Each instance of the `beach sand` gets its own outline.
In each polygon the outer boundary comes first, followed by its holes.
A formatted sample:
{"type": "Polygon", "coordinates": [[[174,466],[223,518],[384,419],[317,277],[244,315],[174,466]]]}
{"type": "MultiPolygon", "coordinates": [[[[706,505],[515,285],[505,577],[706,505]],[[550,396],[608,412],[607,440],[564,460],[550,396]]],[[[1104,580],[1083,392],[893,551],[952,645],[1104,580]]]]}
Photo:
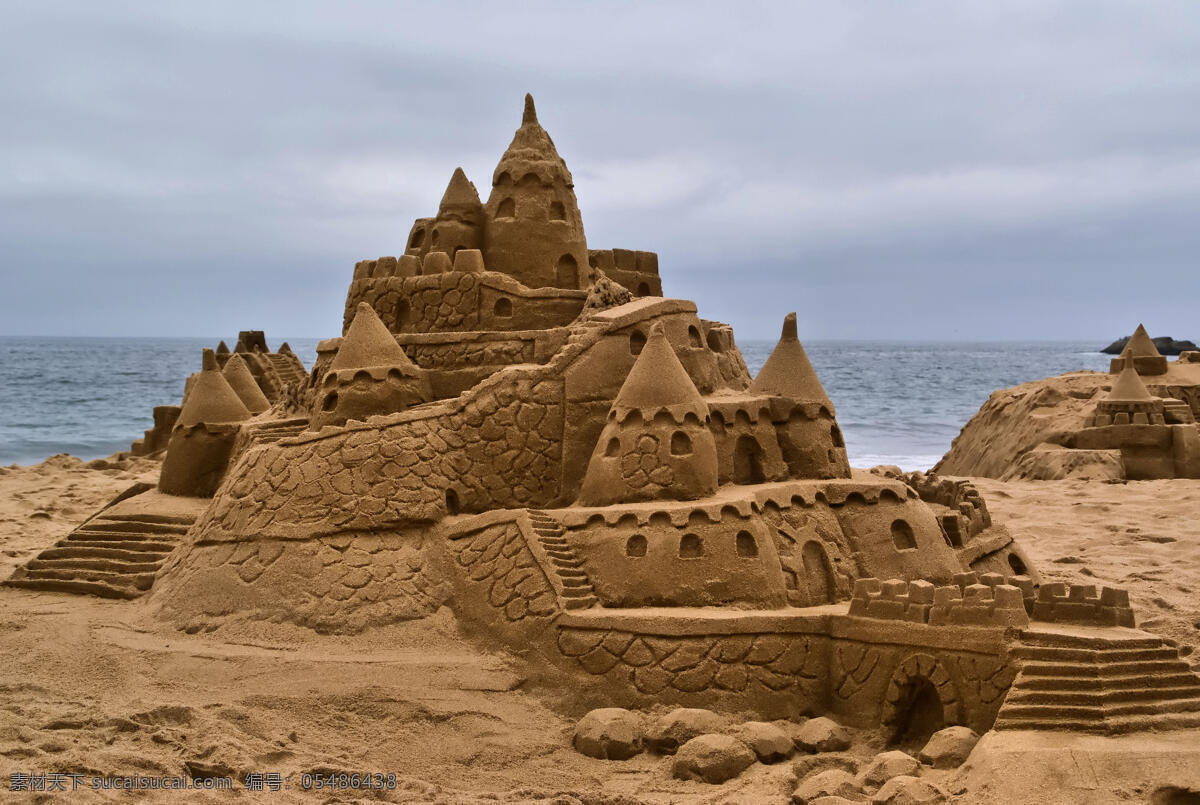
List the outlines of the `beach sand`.
{"type": "MultiPolygon", "coordinates": [[[[145,603],[0,588],[0,773],[81,772],[90,775],[244,774],[254,771],[292,775],[291,791],[236,794],[243,801],[536,802],[787,802],[795,783],[790,762],[756,766],[723,787],[670,779],[670,759],[646,755],[621,763],[587,759],[569,746],[575,721],[586,708],[571,689],[530,689],[516,657],[486,653],[465,640],[447,609],[421,621],[336,638],[269,624],[223,628],[211,634],[185,635],[150,619],[145,603]],[[394,772],[398,789],[381,793],[305,794],[298,789],[302,772],[394,772]]],[[[1200,639],[1200,487],[1186,480],[1116,484],[1075,481],[1006,483],[982,479],[978,484],[996,520],[1010,525],[1048,579],[1128,587],[1141,624],[1178,641],[1194,662],[1200,639]]],[[[137,480],[152,480],[157,467],[151,461],[107,469],[89,469],[74,459],[58,456],[38,466],[0,469],[0,576],[54,542],[99,506],[137,480]]],[[[124,793],[79,791],[71,801],[116,801],[124,793]]],[[[875,737],[860,733],[854,751],[864,758],[879,750],[875,737]]],[[[229,793],[188,793],[188,801],[229,801],[229,793]]],[[[1042,792],[1042,802],[1056,802],[1052,792],[1042,792]]],[[[929,777],[951,783],[948,772],[929,777]]]]}

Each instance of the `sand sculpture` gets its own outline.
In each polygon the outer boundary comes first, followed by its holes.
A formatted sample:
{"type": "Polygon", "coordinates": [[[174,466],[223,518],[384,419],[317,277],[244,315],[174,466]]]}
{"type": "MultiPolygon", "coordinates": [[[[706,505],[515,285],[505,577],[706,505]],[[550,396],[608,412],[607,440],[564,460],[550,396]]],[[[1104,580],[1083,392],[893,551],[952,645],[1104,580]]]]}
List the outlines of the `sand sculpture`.
{"type": "Polygon", "coordinates": [[[958,436],[935,470],[952,475],[986,476],[1004,479],[1056,479],[1072,477],[1114,480],[1200,478],[1200,427],[1195,420],[1200,408],[1200,353],[1185,351],[1171,364],[1160,354],[1144,327],[1140,324],[1120,354],[1111,360],[1109,375],[1090,372],[1069,374],[995,392],[958,436]]]}
{"type": "MultiPolygon", "coordinates": [[[[728,325],[700,318],[693,302],[663,297],[652,252],[588,249],[569,172],[527,98],[522,123],[496,169],[486,204],[460,169],[454,172],[436,216],[414,223],[403,255],[358,262],[348,291],[343,336],[322,342],[311,374],[298,373],[289,349],[269,354],[261,333],[243,333],[235,350],[206,351],[169,433],[148,433],[142,449],[167,447],[159,488],[131,490],[15,575],[12,584],[144,599],[158,616],[188,632],[216,629],[231,619],[272,620],[337,634],[428,615],[447,604],[480,642],[519,649],[537,677],[577,686],[588,699],[622,707],[666,703],[760,713],[765,718],[827,713],[856,726],[882,725],[893,738],[950,725],[1117,730],[1200,722],[1200,682],[1160,638],[1134,629],[1128,599],[1120,590],[1045,584],[1011,534],[993,522],[972,484],[925,475],[851,470],[833,405],[803,350],[792,313],[766,366],[751,379],[728,325]],[[1112,664],[1137,661],[1146,678],[1105,677],[1112,664]]],[[[1135,375],[1124,374],[1095,428],[1164,427],[1169,408],[1147,400],[1135,375]]]]}

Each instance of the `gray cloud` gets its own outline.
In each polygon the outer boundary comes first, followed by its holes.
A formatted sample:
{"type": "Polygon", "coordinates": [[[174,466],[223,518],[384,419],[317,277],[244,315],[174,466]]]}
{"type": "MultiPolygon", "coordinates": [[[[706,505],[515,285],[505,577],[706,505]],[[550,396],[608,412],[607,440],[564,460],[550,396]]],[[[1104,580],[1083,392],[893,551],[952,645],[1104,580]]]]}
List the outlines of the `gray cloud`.
{"type": "Polygon", "coordinates": [[[225,334],[253,326],[279,336],[334,334],[353,261],[399,251],[412,218],[432,212],[453,168],[461,164],[486,196],[492,168],[519,120],[521,95],[528,90],[573,172],[591,245],[657,249],[668,294],[696,298],[704,316],[732,321],[742,338],[772,337],[784,311],[800,309],[803,335],[813,338],[1110,338],[1145,320],[1152,332],[1194,338],[1200,203],[1200,13],[1193,4],[1062,3],[764,4],[603,4],[187,4],[8,3],[0,58],[0,267],[0,332],[16,334],[225,334]]]}

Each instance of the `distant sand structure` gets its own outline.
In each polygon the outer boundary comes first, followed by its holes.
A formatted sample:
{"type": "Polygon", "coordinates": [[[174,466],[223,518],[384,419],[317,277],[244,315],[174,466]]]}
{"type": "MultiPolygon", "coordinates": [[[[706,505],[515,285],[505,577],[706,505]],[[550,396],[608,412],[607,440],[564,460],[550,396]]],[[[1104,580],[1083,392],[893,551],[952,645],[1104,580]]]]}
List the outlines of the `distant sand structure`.
{"type": "Polygon", "coordinates": [[[1092,372],[1070,373],[995,392],[964,428],[934,470],[948,475],[1040,480],[1075,478],[1098,480],[1200,479],[1200,426],[1195,418],[1200,411],[1200,351],[1183,351],[1173,363],[1161,355],[1144,327],[1140,323],[1120,354],[1111,360],[1109,375],[1092,372]]]}
{"type": "MultiPolygon", "coordinates": [[[[799,340],[796,314],[785,317],[778,344],[757,377],[751,378],[729,325],[699,317],[695,303],[664,297],[655,253],[589,248],[570,173],[527,96],[520,126],[496,168],[486,203],[460,168],[454,171],[435,216],[415,221],[399,255],[360,261],[352,269],[341,336],[321,342],[311,372],[284,346],[270,353],[262,332],[243,332],[234,350],[205,351],[180,410],[163,412],[135,450],[166,453],[158,488],[132,488],[12,577],[8,584],[127,598],[142,597],[158,618],[192,634],[235,622],[272,620],[335,635],[428,616],[445,606],[486,646],[520,651],[534,669],[621,708],[676,704],[783,718],[828,713],[850,725],[882,728],[888,740],[919,740],[945,727],[1122,732],[1200,723],[1200,681],[1160,637],[1136,629],[1124,590],[1047,582],[970,482],[930,474],[851,470],[835,410],[799,340]],[[1123,663],[1137,661],[1140,677],[1119,674],[1123,663]]],[[[1123,440],[1121,429],[1174,428],[1182,410],[1141,377],[1158,364],[1132,344],[1112,392],[1098,402],[1089,430],[1123,440]]],[[[1190,449],[1185,441],[1125,465],[1149,468],[1190,449]]]]}

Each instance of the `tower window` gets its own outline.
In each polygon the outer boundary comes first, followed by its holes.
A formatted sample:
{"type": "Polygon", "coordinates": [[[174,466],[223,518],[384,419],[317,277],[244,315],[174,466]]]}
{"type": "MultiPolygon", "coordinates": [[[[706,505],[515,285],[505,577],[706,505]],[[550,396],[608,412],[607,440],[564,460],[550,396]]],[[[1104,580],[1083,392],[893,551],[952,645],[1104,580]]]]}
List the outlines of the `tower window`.
{"type": "Polygon", "coordinates": [[[643,557],[647,554],[648,543],[646,537],[640,534],[633,534],[627,541],[625,549],[626,555],[630,557],[643,557]]]}
{"type": "Polygon", "coordinates": [[[703,546],[700,537],[694,534],[689,533],[684,535],[680,540],[679,549],[679,554],[680,558],[698,558],[703,556],[703,546]]]}
{"type": "Polygon", "coordinates": [[[513,314],[513,306],[511,301],[507,298],[498,298],[494,304],[493,312],[496,317],[503,318],[510,318],[513,314]]]}
{"type": "Polygon", "coordinates": [[[421,247],[424,241],[425,231],[423,228],[419,228],[412,233],[409,245],[409,249],[415,249],[421,247]]]}
{"type": "Polygon", "coordinates": [[[695,325],[691,325],[688,329],[689,341],[690,345],[694,348],[700,348],[703,344],[699,330],[695,325]]]}
{"type": "Polygon", "coordinates": [[[896,519],[891,525],[891,533],[894,544],[897,550],[906,550],[915,549],[917,545],[912,527],[904,519],[896,519]]]}
{"type": "Polygon", "coordinates": [[[565,207],[562,202],[555,201],[550,204],[549,216],[550,220],[561,221],[566,221],[566,214],[565,207]]]}
{"type": "Polygon", "coordinates": [[[576,260],[572,254],[564,254],[559,259],[556,265],[556,283],[558,287],[569,288],[578,288],[579,282],[578,265],[576,260]]]}
{"type": "Polygon", "coordinates": [[[611,438],[606,446],[605,453],[605,457],[614,457],[618,456],[620,449],[620,440],[615,437],[611,438]]]}
{"type": "Polygon", "coordinates": [[[746,558],[758,557],[758,549],[756,541],[753,535],[749,532],[744,530],[738,532],[736,536],[736,552],[739,557],[746,558]]]}
{"type": "Polygon", "coordinates": [[[672,436],[671,441],[671,454],[675,456],[691,455],[693,449],[690,437],[683,431],[675,431],[672,436]]]}
{"type": "Polygon", "coordinates": [[[500,203],[497,209],[496,216],[498,218],[515,218],[515,201],[511,198],[505,198],[500,203]]]}
{"type": "Polygon", "coordinates": [[[629,341],[629,347],[632,355],[639,355],[646,343],[647,339],[646,335],[639,330],[635,330],[630,334],[629,341]]]}

